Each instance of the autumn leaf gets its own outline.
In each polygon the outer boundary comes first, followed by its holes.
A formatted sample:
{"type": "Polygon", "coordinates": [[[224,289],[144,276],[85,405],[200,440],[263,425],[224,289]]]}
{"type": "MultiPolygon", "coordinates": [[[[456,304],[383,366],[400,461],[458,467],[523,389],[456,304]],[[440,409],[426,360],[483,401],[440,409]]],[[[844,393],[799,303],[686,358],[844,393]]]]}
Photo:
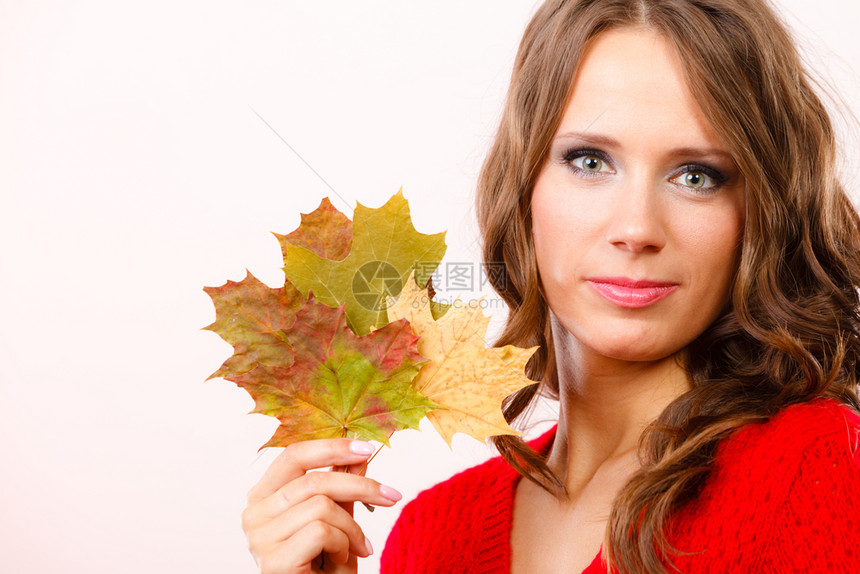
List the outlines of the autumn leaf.
{"type": "Polygon", "coordinates": [[[487,348],[484,340],[490,318],[484,316],[479,300],[469,304],[459,301],[438,321],[433,319],[427,290],[422,288],[410,277],[398,300],[387,308],[391,321],[407,319],[418,337],[418,351],[430,360],[421,369],[413,383],[415,390],[445,408],[431,411],[427,416],[439,433],[450,446],[454,434],[461,431],[483,442],[488,436],[506,434],[520,434],[508,425],[502,413],[501,406],[503,399],[515,391],[536,383],[525,375],[525,365],[537,348],[523,349],[511,345],[487,348]]]}
{"type": "Polygon", "coordinates": [[[296,314],[294,323],[282,331],[293,349],[294,361],[280,365],[261,364],[249,372],[228,378],[250,393],[256,402],[253,412],[277,417],[281,423],[273,436],[264,446],[285,446],[297,441],[320,438],[351,437],[378,441],[388,445],[390,435],[397,430],[418,427],[418,422],[437,405],[413,389],[412,381],[425,359],[417,351],[417,338],[406,319],[394,321],[364,336],[355,336],[347,326],[344,306],[333,308],[315,301],[312,292],[296,314]]]}
{"type": "Polygon", "coordinates": [[[333,206],[326,196],[314,212],[307,214],[301,214],[301,222],[299,227],[288,235],[272,234],[279,240],[285,263],[287,258],[287,250],[289,245],[303,248],[323,258],[335,261],[343,260],[349,253],[352,245],[353,233],[353,226],[350,220],[333,206]]]}
{"type": "Polygon", "coordinates": [[[294,353],[282,331],[294,322],[296,313],[304,297],[288,282],[281,288],[270,288],[246,270],[246,278],[239,282],[228,281],[225,285],[218,287],[204,287],[204,291],[212,298],[216,311],[216,321],[202,329],[215,332],[234,347],[234,354],[226,360],[219,369],[206,379],[238,375],[251,370],[259,363],[273,365],[290,365],[294,353]]]}
{"type": "MultiPolygon", "coordinates": [[[[412,223],[408,205],[400,189],[383,207],[374,209],[357,204],[352,225],[352,242],[347,253],[341,261],[336,258],[344,254],[344,249],[333,249],[333,243],[346,244],[346,225],[333,208],[322,204],[313,217],[303,218],[302,225],[308,225],[308,233],[298,230],[281,241],[284,252],[284,271],[288,280],[304,294],[312,291],[318,301],[333,307],[344,305],[348,324],[357,335],[369,333],[371,327],[381,327],[387,323],[386,300],[399,294],[410,272],[415,271],[415,280],[424,286],[446,252],[445,232],[429,235],[417,232],[412,223]],[[323,240],[306,241],[310,237],[338,238],[337,241],[323,240]]],[[[434,306],[436,317],[445,311],[444,307],[434,306]]]]}

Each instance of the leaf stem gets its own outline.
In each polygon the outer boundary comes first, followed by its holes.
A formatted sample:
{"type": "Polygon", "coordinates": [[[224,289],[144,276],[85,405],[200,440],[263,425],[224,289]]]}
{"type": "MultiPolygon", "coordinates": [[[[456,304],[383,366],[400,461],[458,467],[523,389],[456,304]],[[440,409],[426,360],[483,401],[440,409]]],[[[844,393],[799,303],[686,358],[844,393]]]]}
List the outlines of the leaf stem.
{"type": "MultiPolygon", "coordinates": [[[[358,474],[363,476],[367,469],[369,464],[377,455],[382,449],[384,445],[380,445],[374,453],[364,464],[358,471],[358,474]]],[[[369,512],[375,512],[375,507],[367,503],[361,502],[369,512]]],[[[393,433],[393,432],[389,436],[389,440],[393,433]]],[[[345,471],[348,472],[348,469],[345,471]]]]}
{"type": "Polygon", "coordinates": [[[380,445],[378,449],[374,453],[364,464],[357,474],[359,474],[363,475],[366,471],[369,464],[377,455],[382,449],[384,445],[380,445]]]}

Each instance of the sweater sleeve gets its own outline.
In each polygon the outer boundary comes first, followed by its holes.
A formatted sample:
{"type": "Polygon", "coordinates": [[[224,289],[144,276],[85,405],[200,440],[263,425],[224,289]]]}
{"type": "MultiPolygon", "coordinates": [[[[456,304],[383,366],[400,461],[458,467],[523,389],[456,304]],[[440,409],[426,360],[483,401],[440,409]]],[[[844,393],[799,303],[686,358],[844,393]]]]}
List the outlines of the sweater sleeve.
{"type": "Polygon", "coordinates": [[[846,414],[845,419],[837,421],[831,432],[818,436],[801,449],[798,469],[782,503],[783,511],[777,521],[778,526],[773,533],[768,550],[762,554],[759,572],[860,572],[860,418],[853,414],[846,414]]]}
{"type": "Polygon", "coordinates": [[[410,503],[405,506],[389,535],[381,557],[380,568],[380,574],[397,574],[408,571],[407,562],[410,555],[409,541],[420,534],[414,531],[413,509],[414,505],[410,503]]]}
{"type": "MultiPolygon", "coordinates": [[[[481,574],[496,574],[510,571],[510,535],[513,503],[518,477],[517,472],[500,457],[496,456],[420,493],[404,507],[389,536],[381,556],[381,574],[422,574],[434,572],[481,574]]],[[[547,452],[555,434],[555,426],[528,445],[542,454],[547,452]]]]}
{"type": "Polygon", "coordinates": [[[381,557],[381,574],[411,574],[435,572],[489,574],[507,571],[509,556],[508,538],[516,472],[497,456],[484,463],[466,470],[445,481],[419,493],[416,498],[406,505],[390,533],[381,557]]]}

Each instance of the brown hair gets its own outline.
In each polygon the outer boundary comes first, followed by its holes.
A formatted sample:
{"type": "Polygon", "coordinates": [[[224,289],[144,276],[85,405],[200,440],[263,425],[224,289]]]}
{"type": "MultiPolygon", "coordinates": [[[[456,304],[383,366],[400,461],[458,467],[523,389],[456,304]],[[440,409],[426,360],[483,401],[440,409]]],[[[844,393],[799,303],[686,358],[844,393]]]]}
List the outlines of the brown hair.
{"type": "MultiPolygon", "coordinates": [[[[541,346],[527,367],[529,376],[541,382],[511,396],[504,409],[509,422],[525,414],[540,394],[557,397],[558,385],[547,304],[542,295],[532,240],[530,205],[532,189],[571,94],[572,81],[589,41],[605,30],[625,26],[646,26],[662,33],[675,45],[692,93],[739,166],[747,182],[747,209],[741,258],[732,291],[730,308],[683,351],[681,358],[693,388],[672,402],[644,432],[638,445],[643,466],[620,491],[611,510],[604,545],[609,562],[622,573],[666,573],[657,551],[668,558],[664,528],[672,512],[696,496],[710,474],[717,443],[747,423],[763,422],[787,406],[826,395],[860,412],[857,371],[860,366],[860,305],[857,288],[860,283],[860,220],[837,177],[835,132],[787,29],[765,0],[548,0],[539,8],[526,29],[517,54],[503,117],[478,181],[477,208],[485,265],[503,263],[503,273],[490,273],[493,285],[510,308],[507,324],[496,345],[541,346]]],[[[565,488],[540,457],[516,437],[504,436],[492,439],[503,456],[526,477],[560,496],[565,488]]]]}

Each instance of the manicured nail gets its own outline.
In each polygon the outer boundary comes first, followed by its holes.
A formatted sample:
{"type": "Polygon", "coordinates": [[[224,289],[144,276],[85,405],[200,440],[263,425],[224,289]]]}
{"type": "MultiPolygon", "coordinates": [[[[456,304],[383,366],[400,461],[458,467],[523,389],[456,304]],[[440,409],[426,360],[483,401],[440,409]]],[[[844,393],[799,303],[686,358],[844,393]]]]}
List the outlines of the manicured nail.
{"type": "Polygon", "coordinates": [[[369,556],[373,554],[373,548],[369,539],[366,536],[365,541],[366,555],[369,556]]]}
{"type": "Polygon", "coordinates": [[[361,441],[352,441],[349,448],[352,453],[360,455],[369,455],[374,453],[376,449],[373,445],[367,442],[361,441]]]}
{"type": "Polygon", "coordinates": [[[380,492],[382,496],[394,502],[396,502],[402,499],[402,494],[396,490],[388,486],[380,485],[380,492]]]}

